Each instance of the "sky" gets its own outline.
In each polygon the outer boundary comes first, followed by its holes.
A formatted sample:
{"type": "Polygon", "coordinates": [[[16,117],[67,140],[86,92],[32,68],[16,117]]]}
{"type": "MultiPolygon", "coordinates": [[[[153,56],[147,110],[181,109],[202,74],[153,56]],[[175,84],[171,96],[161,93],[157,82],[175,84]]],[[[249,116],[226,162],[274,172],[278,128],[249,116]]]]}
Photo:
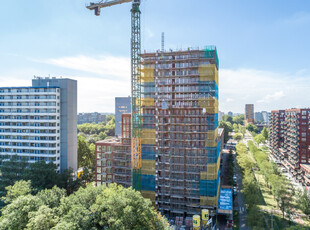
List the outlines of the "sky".
{"type": "MultiPolygon", "coordinates": [[[[219,81],[220,96],[219,101],[221,111],[243,113],[245,103],[255,104],[255,111],[305,107],[310,107],[310,1],[306,0],[197,0],[141,0],[141,19],[142,51],[153,51],[161,48],[161,33],[165,32],[165,49],[184,49],[190,47],[203,47],[207,45],[216,45],[220,62],[219,81]]],[[[78,112],[114,112],[114,97],[130,95],[130,3],[102,9],[101,16],[97,17],[85,7],[90,2],[83,0],[12,0],[0,2],[0,86],[30,86],[33,76],[50,77],[65,77],[78,80],[78,112]]]]}

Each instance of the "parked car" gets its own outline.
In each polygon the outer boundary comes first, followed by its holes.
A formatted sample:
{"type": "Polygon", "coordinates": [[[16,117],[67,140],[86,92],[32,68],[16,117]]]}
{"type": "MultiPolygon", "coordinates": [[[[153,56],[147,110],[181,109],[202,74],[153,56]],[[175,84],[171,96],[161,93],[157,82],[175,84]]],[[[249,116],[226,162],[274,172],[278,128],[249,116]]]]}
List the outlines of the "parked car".
{"type": "Polygon", "coordinates": [[[236,197],[237,193],[237,187],[233,187],[233,193],[236,197]]]}
{"type": "Polygon", "coordinates": [[[237,182],[237,177],[235,176],[233,176],[233,180],[234,186],[237,182]]]}

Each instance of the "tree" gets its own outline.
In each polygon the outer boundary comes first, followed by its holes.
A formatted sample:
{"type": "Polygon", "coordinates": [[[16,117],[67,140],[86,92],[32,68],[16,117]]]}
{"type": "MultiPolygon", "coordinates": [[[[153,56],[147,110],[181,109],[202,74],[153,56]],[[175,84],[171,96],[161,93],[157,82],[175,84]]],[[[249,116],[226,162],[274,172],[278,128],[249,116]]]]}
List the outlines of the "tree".
{"type": "Polygon", "coordinates": [[[264,137],[262,134],[259,134],[254,137],[254,141],[259,145],[260,143],[264,143],[266,139],[264,137]]]}
{"type": "Polygon", "coordinates": [[[237,124],[233,124],[233,126],[234,132],[238,132],[239,130],[239,128],[237,124]]]}
{"type": "Polygon", "coordinates": [[[0,196],[5,196],[6,192],[5,188],[9,186],[14,184],[15,182],[23,179],[25,168],[27,167],[27,163],[25,159],[26,158],[21,158],[17,155],[13,155],[9,159],[8,156],[0,156],[0,169],[1,173],[0,182],[0,196]]]}
{"type": "Polygon", "coordinates": [[[62,230],[97,229],[155,229],[164,230],[169,229],[169,224],[162,216],[157,213],[149,200],[142,197],[140,192],[136,191],[131,188],[124,188],[120,185],[112,184],[107,187],[90,184],[85,188],[81,188],[77,191],[69,196],[65,196],[65,191],[56,187],[52,189],[43,190],[36,195],[30,195],[20,196],[15,199],[2,210],[2,216],[0,220],[0,229],[6,229],[10,230],[25,229],[37,230],[54,229],[62,230]]]}
{"type": "Polygon", "coordinates": [[[59,218],[57,214],[55,209],[52,209],[45,205],[41,205],[37,211],[29,212],[29,221],[26,226],[27,226],[27,229],[32,230],[45,230],[53,228],[59,220],[59,218]]]}
{"type": "MultiPolygon", "coordinates": [[[[73,174],[72,169],[65,170],[63,173],[59,174],[56,170],[56,165],[51,162],[47,164],[45,161],[41,161],[29,164],[23,160],[13,156],[10,160],[4,161],[0,168],[2,175],[0,181],[0,191],[2,196],[6,195],[8,191],[6,188],[13,192],[14,196],[16,195],[14,187],[8,187],[13,186],[15,182],[22,180],[31,181],[31,193],[35,194],[43,189],[49,188],[49,189],[56,185],[61,188],[65,188],[68,194],[73,193],[71,192],[76,191],[81,184],[81,182],[73,179],[73,174]]],[[[16,191],[20,189],[24,184],[26,187],[27,182],[20,182],[21,184],[17,184],[18,188],[16,191]]],[[[5,201],[5,198],[2,200],[5,201]]]]}
{"type": "Polygon", "coordinates": [[[265,127],[264,127],[261,133],[265,140],[268,140],[269,136],[269,129],[265,127]]]}
{"type": "Polygon", "coordinates": [[[248,131],[258,133],[259,132],[258,128],[254,125],[250,123],[250,124],[247,125],[246,128],[248,131]]]}
{"type": "Polygon", "coordinates": [[[31,186],[31,182],[29,179],[29,181],[20,180],[22,181],[17,181],[14,185],[6,187],[7,194],[6,197],[4,197],[2,198],[6,204],[10,203],[14,200],[20,196],[24,196],[30,194],[31,194],[32,190],[31,186]]]}
{"type": "Polygon", "coordinates": [[[236,133],[233,138],[238,141],[242,140],[243,136],[241,133],[236,133]]]}
{"type": "Polygon", "coordinates": [[[219,128],[224,128],[224,142],[226,143],[229,139],[229,133],[233,131],[233,128],[230,122],[220,121],[219,124],[219,128]]]}
{"type": "Polygon", "coordinates": [[[236,124],[243,125],[244,123],[244,115],[237,115],[239,116],[235,116],[232,118],[232,122],[236,124]]]}
{"type": "Polygon", "coordinates": [[[299,192],[297,198],[296,203],[297,201],[297,205],[304,214],[308,216],[309,219],[310,215],[310,195],[309,193],[305,188],[303,192],[299,192]]]}
{"type": "Polygon", "coordinates": [[[98,197],[95,204],[92,208],[92,210],[96,215],[95,220],[102,228],[106,226],[110,229],[146,229],[164,229],[167,224],[163,223],[163,219],[159,220],[154,208],[149,200],[142,197],[139,192],[135,191],[132,189],[125,189],[121,186],[116,186],[118,185],[114,184],[106,188],[101,196],[98,197]]]}
{"type": "MultiPolygon", "coordinates": [[[[257,227],[262,226],[262,223],[264,223],[262,214],[258,206],[255,205],[250,208],[249,208],[247,216],[247,220],[250,226],[253,227],[257,227]]],[[[260,229],[262,228],[257,228],[260,229]]]]}
{"type": "Polygon", "coordinates": [[[222,116],[221,121],[223,121],[233,123],[233,118],[230,116],[225,114],[225,115],[222,116]]]}
{"type": "Polygon", "coordinates": [[[45,205],[50,208],[60,207],[59,206],[60,204],[62,199],[66,197],[66,190],[64,189],[62,189],[56,186],[55,186],[51,189],[46,189],[41,191],[36,195],[43,203],[45,205]]]}
{"type": "Polygon", "coordinates": [[[31,182],[31,186],[32,184],[33,189],[39,191],[46,188],[51,188],[58,183],[59,175],[56,171],[56,169],[57,169],[55,164],[51,162],[49,163],[44,162],[46,161],[39,161],[29,165],[29,167],[25,169],[24,175],[24,179],[32,181],[31,182]]]}
{"type": "Polygon", "coordinates": [[[84,137],[80,136],[78,136],[78,167],[87,167],[94,164],[94,161],[95,159],[90,150],[86,141],[84,137]]]}
{"type": "Polygon", "coordinates": [[[2,216],[0,220],[0,229],[6,229],[13,230],[24,229],[29,221],[29,213],[37,211],[42,204],[41,200],[40,199],[36,197],[31,195],[26,195],[28,196],[20,196],[16,198],[13,202],[9,204],[2,209],[2,216]]]}

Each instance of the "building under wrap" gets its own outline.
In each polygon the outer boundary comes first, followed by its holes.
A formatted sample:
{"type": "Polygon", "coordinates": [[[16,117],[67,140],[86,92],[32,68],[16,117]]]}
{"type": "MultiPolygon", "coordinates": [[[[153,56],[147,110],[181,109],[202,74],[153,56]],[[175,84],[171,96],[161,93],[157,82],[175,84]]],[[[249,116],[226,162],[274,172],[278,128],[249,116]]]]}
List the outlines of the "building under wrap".
{"type": "Polygon", "coordinates": [[[218,72],[219,62],[216,47],[209,46],[204,49],[191,49],[179,51],[157,52],[142,54],[142,102],[142,127],[141,134],[142,140],[141,153],[142,157],[141,182],[142,195],[152,200],[163,214],[171,216],[199,214],[202,208],[214,209],[217,205],[220,183],[220,162],[221,142],[218,132],[218,72]]]}

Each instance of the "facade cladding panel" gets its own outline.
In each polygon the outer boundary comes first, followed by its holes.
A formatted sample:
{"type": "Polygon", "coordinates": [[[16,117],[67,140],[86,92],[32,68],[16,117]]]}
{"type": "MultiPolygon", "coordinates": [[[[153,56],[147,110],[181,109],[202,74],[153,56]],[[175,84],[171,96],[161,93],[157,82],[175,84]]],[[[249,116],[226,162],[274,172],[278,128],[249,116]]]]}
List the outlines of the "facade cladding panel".
{"type": "Polygon", "coordinates": [[[142,195],[152,200],[163,214],[171,216],[186,216],[200,213],[202,208],[216,209],[220,183],[220,161],[221,141],[218,134],[218,62],[217,51],[213,45],[203,50],[193,50],[147,53],[142,54],[142,103],[142,167],[141,171],[142,195]]]}
{"type": "Polygon", "coordinates": [[[277,110],[271,112],[270,131],[270,142],[272,153],[290,173],[295,179],[302,183],[305,183],[308,187],[309,183],[308,172],[310,161],[310,134],[309,129],[310,113],[310,109],[289,109],[285,110],[277,110]]]}
{"type": "Polygon", "coordinates": [[[122,128],[121,125],[122,118],[122,114],[126,114],[131,113],[131,97],[116,97],[115,100],[115,135],[118,137],[122,136],[121,135],[122,128]]]}
{"type": "Polygon", "coordinates": [[[76,81],[68,79],[44,78],[34,78],[32,87],[14,87],[0,88],[0,135],[1,155],[5,157],[13,155],[17,155],[24,158],[30,163],[42,160],[55,163],[57,166],[58,171],[62,171],[70,167],[76,170],[77,166],[77,150],[76,107],[76,81]],[[57,80],[67,82],[64,84],[53,84],[57,80]],[[47,84],[42,82],[51,82],[47,84]]]}

